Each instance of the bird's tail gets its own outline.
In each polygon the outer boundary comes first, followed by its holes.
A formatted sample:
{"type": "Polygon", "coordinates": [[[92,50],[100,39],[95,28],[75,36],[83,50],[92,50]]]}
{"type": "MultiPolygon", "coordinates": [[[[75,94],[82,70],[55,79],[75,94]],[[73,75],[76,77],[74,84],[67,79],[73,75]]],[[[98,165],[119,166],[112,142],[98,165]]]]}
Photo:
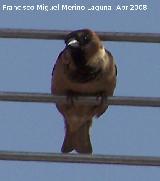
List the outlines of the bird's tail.
{"type": "Polygon", "coordinates": [[[72,151],[74,150],[78,152],[79,153],[92,153],[92,146],[90,141],[89,130],[91,123],[91,121],[87,121],[86,123],[81,126],[78,130],[72,133],[72,131],[71,133],[67,127],[66,129],[66,133],[63,144],[61,150],[63,153],[67,153],[72,151]]]}

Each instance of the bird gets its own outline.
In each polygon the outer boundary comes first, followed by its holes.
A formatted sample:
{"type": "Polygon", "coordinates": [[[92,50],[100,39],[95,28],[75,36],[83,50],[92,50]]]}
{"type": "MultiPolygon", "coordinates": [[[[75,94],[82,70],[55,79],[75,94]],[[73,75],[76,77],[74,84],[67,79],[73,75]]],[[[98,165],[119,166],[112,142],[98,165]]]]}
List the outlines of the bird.
{"type": "Polygon", "coordinates": [[[92,154],[93,151],[92,146],[90,139],[90,128],[92,124],[94,118],[98,118],[107,110],[108,106],[104,103],[105,97],[114,95],[114,90],[116,86],[117,72],[117,67],[114,59],[111,53],[104,47],[102,42],[97,34],[93,30],[89,29],[81,29],[72,31],[66,35],[65,40],[65,47],[60,53],[57,59],[52,72],[51,85],[51,93],[54,95],[66,95],[68,101],[67,103],[61,102],[56,103],[57,108],[64,118],[65,130],[65,135],[61,150],[62,153],[68,153],[74,151],[80,154],[92,154]],[[77,104],[74,100],[79,96],[96,96],[97,98],[101,97],[101,103],[97,105],[89,105],[82,103],[77,104]]]}

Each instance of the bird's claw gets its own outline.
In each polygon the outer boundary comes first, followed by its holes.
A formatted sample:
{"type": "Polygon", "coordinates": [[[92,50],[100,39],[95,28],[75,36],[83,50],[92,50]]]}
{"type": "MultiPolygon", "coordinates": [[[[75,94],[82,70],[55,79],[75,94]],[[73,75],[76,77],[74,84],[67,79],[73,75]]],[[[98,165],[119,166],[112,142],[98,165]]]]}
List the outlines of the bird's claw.
{"type": "Polygon", "coordinates": [[[67,93],[67,103],[70,105],[74,105],[75,104],[75,100],[79,99],[78,98],[76,94],[74,92],[70,91],[68,92],[67,93]]]}
{"type": "Polygon", "coordinates": [[[97,99],[99,103],[96,107],[97,107],[96,110],[96,117],[99,117],[104,113],[108,106],[107,107],[106,101],[107,103],[107,98],[106,94],[102,93],[100,93],[97,97],[97,99]]]}
{"type": "Polygon", "coordinates": [[[98,100],[99,104],[99,106],[105,106],[106,104],[107,98],[105,94],[104,93],[100,93],[97,97],[96,99],[98,100]]]}

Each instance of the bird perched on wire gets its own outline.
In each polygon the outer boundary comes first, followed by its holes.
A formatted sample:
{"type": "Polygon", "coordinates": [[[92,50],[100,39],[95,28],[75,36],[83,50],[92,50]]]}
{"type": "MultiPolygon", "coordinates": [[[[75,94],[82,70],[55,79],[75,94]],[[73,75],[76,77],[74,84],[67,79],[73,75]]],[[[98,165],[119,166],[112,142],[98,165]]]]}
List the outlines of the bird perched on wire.
{"type": "Polygon", "coordinates": [[[103,98],[107,96],[112,96],[115,88],[116,82],[117,68],[111,53],[105,49],[102,43],[96,33],[88,29],[83,29],[81,30],[73,31],[66,36],[65,41],[66,46],[62,52],[60,53],[58,57],[52,73],[51,90],[52,94],[59,95],[66,95],[70,101],[67,103],[56,103],[57,108],[64,118],[65,126],[65,136],[63,144],[61,150],[64,154],[70,152],[74,150],[79,153],[92,153],[92,146],[90,141],[89,130],[92,123],[93,117],[98,117],[104,113],[108,106],[103,103],[103,98]],[[73,98],[80,95],[85,96],[102,96],[102,102],[98,105],[94,105],[76,104],[73,98]]]}

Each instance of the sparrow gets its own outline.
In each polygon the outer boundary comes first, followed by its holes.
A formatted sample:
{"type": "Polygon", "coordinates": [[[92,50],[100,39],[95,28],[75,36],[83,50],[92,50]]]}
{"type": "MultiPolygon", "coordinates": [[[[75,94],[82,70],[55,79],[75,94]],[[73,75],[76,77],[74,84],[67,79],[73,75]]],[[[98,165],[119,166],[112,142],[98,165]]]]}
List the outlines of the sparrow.
{"type": "Polygon", "coordinates": [[[74,150],[78,153],[91,154],[92,152],[92,147],[90,139],[89,131],[94,117],[99,117],[105,112],[108,107],[103,101],[106,96],[111,96],[113,95],[116,84],[117,68],[113,57],[111,53],[106,49],[104,47],[100,39],[96,33],[89,29],[82,29],[73,31],[66,36],[65,41],[65,47],[59,55],[55,64],[52,72],[51,89],[51,93],[55,95],[66,95],[68,99],[68,103],[57,103],[56,106],[59,111],[64,117],[65,129],[65,136],[63,144],[61,149],[62,153],[68,153],[74,150]],[[98,105],[89,105],[82,103],[75,103],[73,98],[79,96],[91,96],[102,97],[102,102],[98,105]]]}

